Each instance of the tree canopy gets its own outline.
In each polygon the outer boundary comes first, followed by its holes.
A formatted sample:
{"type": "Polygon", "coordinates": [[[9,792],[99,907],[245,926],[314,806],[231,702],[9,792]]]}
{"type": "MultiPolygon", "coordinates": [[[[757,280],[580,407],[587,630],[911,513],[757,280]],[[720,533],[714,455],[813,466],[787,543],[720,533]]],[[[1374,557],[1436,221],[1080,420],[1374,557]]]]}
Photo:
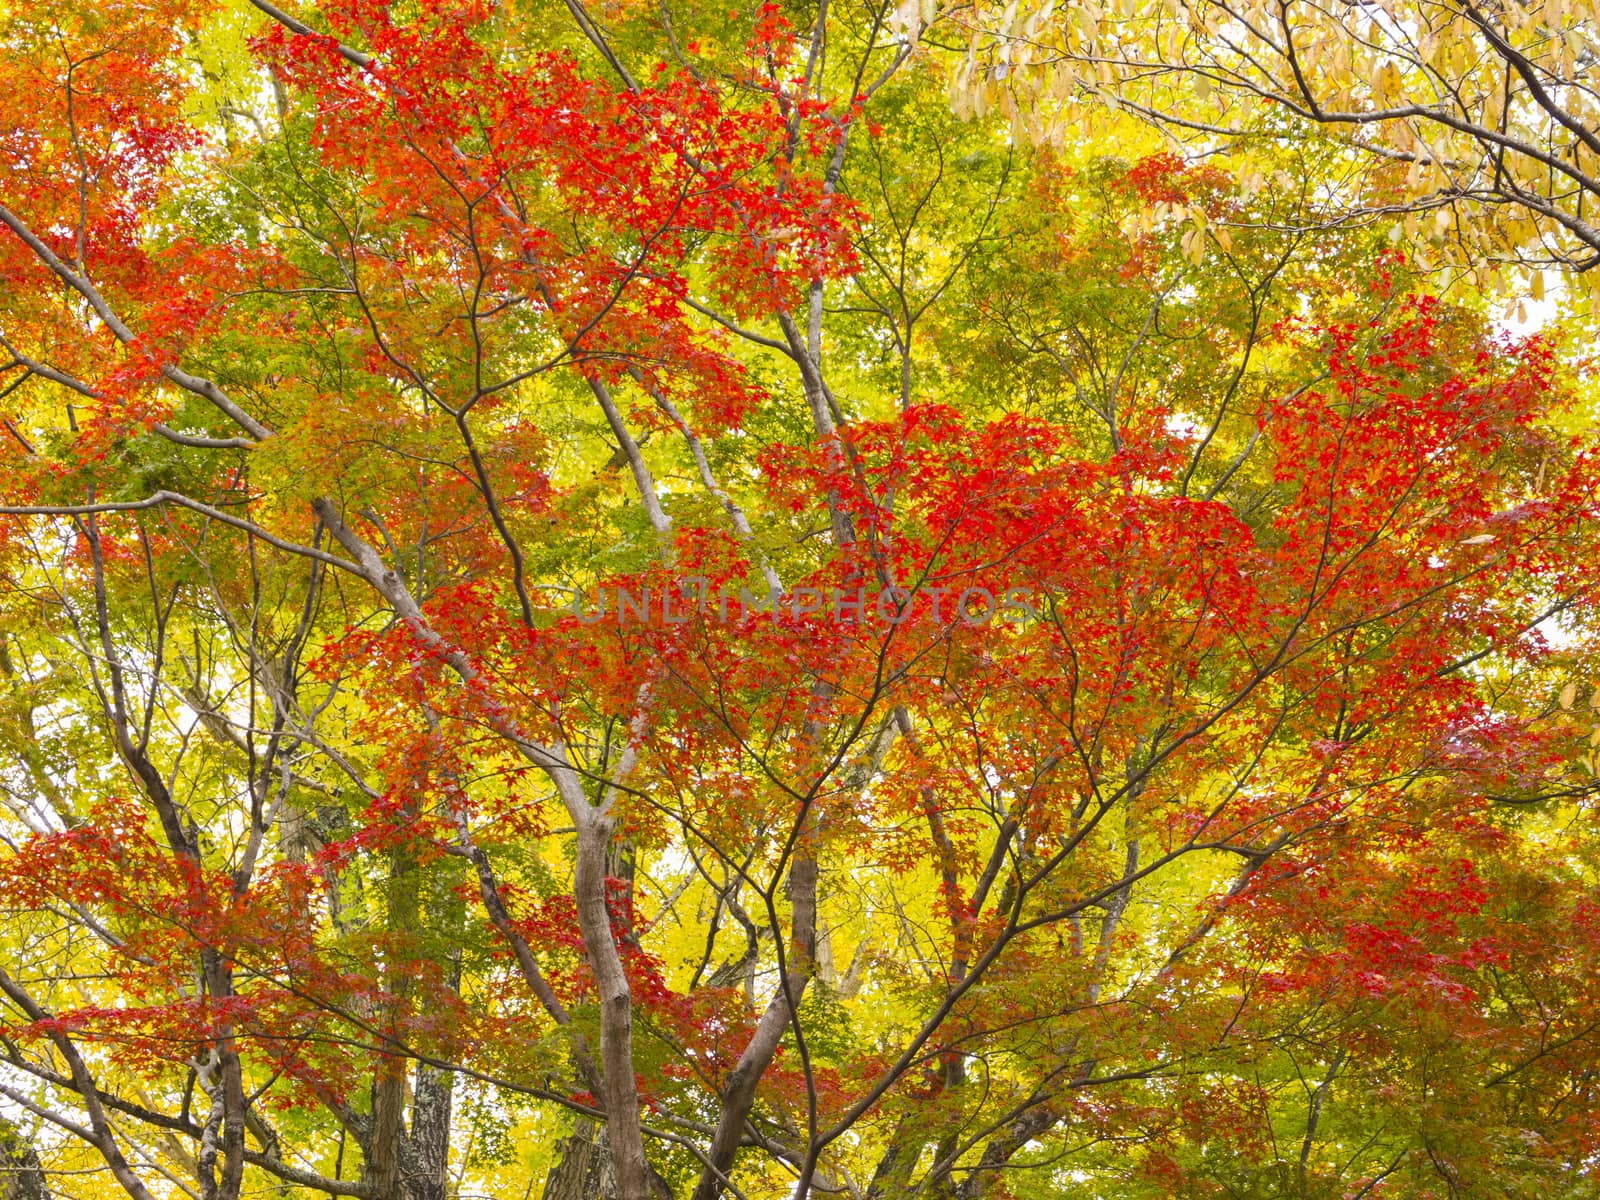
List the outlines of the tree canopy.
{"type": "Polygon", "coordinates": [[[12,0],[0,20],[0,1174],[11,1198],[553,1200],[1600,1196],[1600,690],[1594,670],[1600,464],[1584,303],[1594,255],[1591,7],[1479,9],[1462,0],[1363,9],[971,6],[450,0],[12,0]],[[1541,331],[1503,321],[1504,289],[1530,278],[1566,308],[1541,331]],[[1542,276],[1440,273],[1502,262],[1542,276]]]}
{"type": "MultiPolygon", "coordinates": [[[[949,15],[971,33],[968,59],[952,80],[957,101],[971,108],[1001,100],[1022,126],[1047,137],[1066,124],[1088,131],[1106,104],[1139,116],[1190,150],[1215,156],[1313,137],[1339,166],[1325,174],[1325,220],[1396,220],[1409,241],[1431,222],[1431,256],[1489,274],[1509,263],[1533,269],[1532,287],[1543,289],[1543,268],[1567,266],[1585,274],[1600,264],[1600,97],[1591,81],[1600,50],[1600,14],[1591,2],[1477,4],[1470,0],[1383,0],[1379,3],[1327,4],[1302,0],[1126,0],[1061,8],[1049,0],[1042,5],[979,5],[949,15]]],[[[921,8],[901,10],[910,35],[920,31],[921,8]]],[[[1596,274],[1580,275],[1587,295],[1596,274]]]]}

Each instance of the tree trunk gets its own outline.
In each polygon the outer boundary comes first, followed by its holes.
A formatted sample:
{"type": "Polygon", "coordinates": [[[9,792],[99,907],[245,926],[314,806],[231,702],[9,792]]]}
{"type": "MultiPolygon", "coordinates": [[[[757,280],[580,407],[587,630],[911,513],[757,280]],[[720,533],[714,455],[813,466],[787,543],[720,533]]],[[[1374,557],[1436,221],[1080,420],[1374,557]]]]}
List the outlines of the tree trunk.
{"type": "Polygon", "coordinates": [[[578,822],[578,842],[573,891],[581,934],[595,982],[600,1007],[602,1070],[605,1091],[603,1102],[607,1118],[607,1140],[618,1200],[650,1200],[652,1179],[644,1153],[633,1059],[631,993],[615,940],[606,892],[606,878],[612,831],[611,820],[594,814],[594,809],[569,805],[578,822]]]}
{"type": "Polygon", "coordinates": [[[48,1183],[38,1154],[21,1132],[12,1122],[0,1117],[0,1200],[51,1200],[48,1183]]]}
{"type": "Polygon", "coordinates": [[[411,1136],[417,1168],[417,1176],[407,1181],[408,1200],[446,1200],[451,1129],[454,1074],[419,1063],[416,1067],[411,1136]]]}
{"type": "Polygon", "coordinates": [[[561,1158],[548,1174],[541,1200],[614,1200],[616,1192],[614,1175],[605,1130],[587,1118],[579,1117],[575,1123],[572,1136],[563,1140],[561,1158]]]}

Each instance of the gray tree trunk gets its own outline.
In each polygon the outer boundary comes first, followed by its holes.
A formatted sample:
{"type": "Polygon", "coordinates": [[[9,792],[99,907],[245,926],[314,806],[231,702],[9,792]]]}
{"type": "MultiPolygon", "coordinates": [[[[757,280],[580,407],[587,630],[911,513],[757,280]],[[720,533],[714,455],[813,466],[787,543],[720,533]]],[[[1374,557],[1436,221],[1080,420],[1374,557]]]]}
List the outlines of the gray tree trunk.
{"type": "Polygon", "coordinates": [[[590,1119],[579,1117],[575,1123],[572,1135],[561,1142],[561,1157],[547,1176],[541,1200],[614,1200],[616,1194],[615,1181],[604,1128],[598,1128],[590,1119]]]}
{"type": "Polygon", "coordinates": [[[407,1182],[408,1200],[446,1200],[447,1191],[454,1074],[419,1063],[416,1069],[411,1137],[418,1174],[407,1182]]]}

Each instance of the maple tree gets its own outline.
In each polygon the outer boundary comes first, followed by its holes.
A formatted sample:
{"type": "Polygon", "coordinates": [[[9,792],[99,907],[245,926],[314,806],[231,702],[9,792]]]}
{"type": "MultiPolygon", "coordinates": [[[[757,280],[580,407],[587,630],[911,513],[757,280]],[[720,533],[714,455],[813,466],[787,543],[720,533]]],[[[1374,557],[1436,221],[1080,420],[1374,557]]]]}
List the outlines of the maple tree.
{"type": "Polygon", "coordinates": [[[1271,188],[1122,126],[1122,146],[1014,139],[1003,114],[957,114],[944,100],[969,63],[935,11],[911,38],[903,11],[770,4],[729,12],[662,6],[343,0],[292,11],[263,0],[25,1],[0,18],[0,416],[5,420],[1,498],[0,1145],[11,1195],[466,1197],[997,1197],[1594,1195],[1600,1186],[1600,907],[1591,662],[1598,451],[1586,426],[1593,369],[1556,337],[1497,331],[1476,292],[1433,293],[1427,267],[1363,221],[1326,224],[1328,164],[1308,156],[1296,187],[1271,188]]]}

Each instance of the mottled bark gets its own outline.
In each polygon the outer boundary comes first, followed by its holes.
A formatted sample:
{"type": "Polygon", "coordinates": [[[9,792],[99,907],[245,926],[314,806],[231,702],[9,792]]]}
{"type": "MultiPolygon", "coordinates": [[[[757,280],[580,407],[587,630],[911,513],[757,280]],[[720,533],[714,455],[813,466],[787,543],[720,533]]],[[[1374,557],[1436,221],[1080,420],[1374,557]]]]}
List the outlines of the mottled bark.
{"type": "Polygon", "coordinates": [[[605,1128],[581,1116],[575,1123],[572,1135],[561,1142],[561,1157],[547,1176],[541,1200],[614,1200],[617,1192],[605,1128]]]}
{"type": "Polygon", "coordinates": [[[416,1163],[416,1174],[407,1180],[407,1200],[446,1200],[449,1160],[449,1142],[453,1112],[453,1073],[418,1064],[415,1076],[412,1117],[411,1142],[416,1163]]]}
{"type": "Polygon", "coordinates": [[[376,1190],[380,1200],[400,1200],[400,1146],[405,1134],[404,1126],[405,1072],[403,1059],[386,1059],[381,1063],[372,1086],[372,1119],[367,1152],[367,1177],[376,1190]]]}

